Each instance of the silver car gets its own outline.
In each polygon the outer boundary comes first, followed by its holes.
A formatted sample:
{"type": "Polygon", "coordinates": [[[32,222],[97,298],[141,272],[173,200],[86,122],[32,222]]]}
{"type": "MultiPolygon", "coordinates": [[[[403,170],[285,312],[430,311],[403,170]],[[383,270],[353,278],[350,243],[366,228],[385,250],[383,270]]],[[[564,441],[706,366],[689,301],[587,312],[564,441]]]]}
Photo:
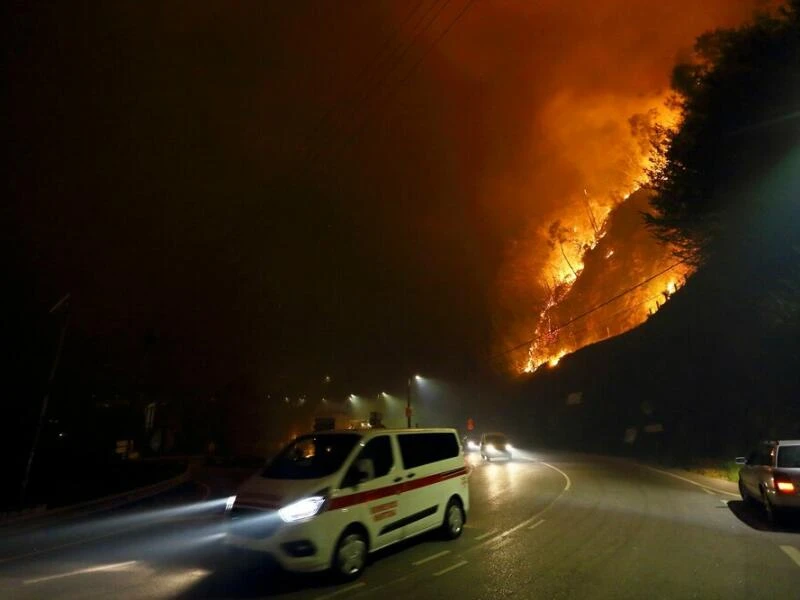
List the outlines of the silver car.
{"type": "Polygon", "coordinates": [[[508,460],[512,460],[512,447],[505,435],[501,433],[486,433],[482,435],[480,446],[481,457],[485,460],[490,461],[494,458],[504,458],[508,460]]]}
{"type": "Polygon", "coordinates": [[[784,511],[792,510],[800,510],[800,440],[765,441],[746,457],[737,457],[736,462],[743,465],[739,475],[739,489],[744,502],[757,502],[762,504],[767,518],[771,523],[775,523],[784,511]]]}

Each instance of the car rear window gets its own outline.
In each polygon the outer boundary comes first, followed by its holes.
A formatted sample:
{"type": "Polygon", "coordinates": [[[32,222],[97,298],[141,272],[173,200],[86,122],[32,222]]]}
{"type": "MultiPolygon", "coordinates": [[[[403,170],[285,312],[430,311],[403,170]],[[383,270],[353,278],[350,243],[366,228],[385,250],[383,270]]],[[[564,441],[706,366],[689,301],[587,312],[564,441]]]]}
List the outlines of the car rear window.
{"type": "Polygon", "coordinates": [[[455,433],[429,433],[399,434],[398,437],[404,468],[411,468],[459,456],[460,452],[459,445],[455,433]]]}
{"type": "Polygon", "coordinates": [[[800,468],[800,445],[793,446],[778,446],[777,466],[785,468],[800,468]]]}

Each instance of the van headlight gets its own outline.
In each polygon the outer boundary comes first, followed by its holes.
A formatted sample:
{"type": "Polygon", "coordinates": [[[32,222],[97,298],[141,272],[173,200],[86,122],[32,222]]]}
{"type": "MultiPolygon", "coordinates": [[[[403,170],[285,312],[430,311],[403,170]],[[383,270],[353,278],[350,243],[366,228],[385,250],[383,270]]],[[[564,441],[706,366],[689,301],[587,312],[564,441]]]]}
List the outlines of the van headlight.
{"type": "Polygon", "coordinates": [[[325,501],[325,496],[312,496],[298,501],[281,508],[278,512],[281,519],[285,522],[292,522],[309,518],[317,514],[321,509],[325,501]]]}

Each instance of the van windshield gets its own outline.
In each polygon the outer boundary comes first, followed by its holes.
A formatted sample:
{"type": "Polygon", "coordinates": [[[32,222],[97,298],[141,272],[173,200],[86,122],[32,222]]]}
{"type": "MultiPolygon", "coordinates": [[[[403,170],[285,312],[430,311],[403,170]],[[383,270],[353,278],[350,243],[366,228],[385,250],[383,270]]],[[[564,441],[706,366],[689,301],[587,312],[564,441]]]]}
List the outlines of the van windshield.
{"type": "Polygon", "coordinates": [[[339,470],[347,457],[361,436],[355,434],[318,434],[299,437],[283,449],[262,472],[263,477],[273,479],[314,479],[327,476],[339,470]]]}

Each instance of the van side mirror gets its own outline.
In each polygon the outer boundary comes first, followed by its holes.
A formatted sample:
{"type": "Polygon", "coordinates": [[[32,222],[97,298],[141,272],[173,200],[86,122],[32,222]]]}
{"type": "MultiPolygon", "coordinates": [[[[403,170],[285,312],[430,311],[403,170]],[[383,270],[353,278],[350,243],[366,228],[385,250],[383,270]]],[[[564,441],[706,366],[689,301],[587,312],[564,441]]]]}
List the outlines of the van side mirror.
{"type": "Polygon", "coordinates": [[[735,459],[735,463],[741,465],[746,465],[747,463],[747,458],[745,457],[736,457],[735,459]]]}

